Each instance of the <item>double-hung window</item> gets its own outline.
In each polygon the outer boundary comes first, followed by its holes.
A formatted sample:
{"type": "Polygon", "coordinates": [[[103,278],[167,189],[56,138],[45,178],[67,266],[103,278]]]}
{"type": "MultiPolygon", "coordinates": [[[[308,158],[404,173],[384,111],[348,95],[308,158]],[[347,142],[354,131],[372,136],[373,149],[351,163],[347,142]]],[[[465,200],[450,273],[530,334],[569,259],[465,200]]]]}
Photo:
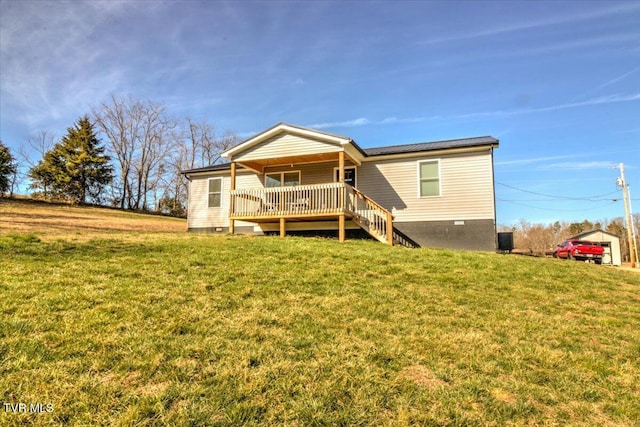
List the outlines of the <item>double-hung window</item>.
{"type": "Polygon", "coordinates": [[[440,161],[436,159],[436,160],[422,161],[418,161],[419,197],[423,198],[430,197],[436,197],[441,196],[440,161]]]}
{"type": "Polygon", "coordinates": [[[208,208],[217,208],[221,207],[222,185],[222,177],[216,178],[210,178],[208,181],[208,208]]]}

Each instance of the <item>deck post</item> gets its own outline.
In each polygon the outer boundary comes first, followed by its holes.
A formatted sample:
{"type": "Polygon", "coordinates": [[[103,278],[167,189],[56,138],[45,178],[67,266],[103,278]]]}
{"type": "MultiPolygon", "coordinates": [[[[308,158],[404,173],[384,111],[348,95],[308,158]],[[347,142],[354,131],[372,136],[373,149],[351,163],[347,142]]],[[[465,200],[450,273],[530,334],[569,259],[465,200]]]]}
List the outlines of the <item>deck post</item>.
{"type": "MultiPolygon", "coordinates": [[[[236,162],[231,162],[231,167],[230,190],[233,191],[236,189],[236,162]]],[[[233,235],[235,231],[235,220],[230,218],[229,221],[229,233],[233,235]]],[[[234,199],[230,195],[230,217],[234,211],[234,199]]]]}
{"type": "Polygon", "coordinates": [[[339,220],[339,225],[338,238],[340,243],[344,242],[345,240],[345,216],[343,212],[342,214],[340,214],[338,218],[339,220]]]}
{"type": "Polygon", "coordinates": [[[386,225],[387,237],[387,241],[389,245],[393,246],[393,216],[389,211],[386,216],[386,225]]]}
{"type": "Polygon", "coordinates": [[[280,220],[280,237],[285,237],[286,235],[286,225],[285,227],[286,222],[284,217],[281,217],[280,220]]]}
{"type": "MultiPolygon", "coordinates": [[[[340,184],[344,184],[344,156],[344,152],[340,151],[339,154],[339,162],[338,177],[338,181],[340,184]]],[[[339,199],[339,206],[340,212],[344,213],[345,207],[345,190],[344,185],[340,188],[339,199]]]]}
{"type": "MultiPolygon", "coordinates": [[[[338,238],[340,243],[345,242],[345,201],[346,197],[344,185],[340,190],[340,213],[338,218],[339,222],[338,238]]],[[[345,160],[344,151],[340,151],[338,159],[339,163],[338,179],[339,183],[344,184],[344,167],[345,160]]]]}

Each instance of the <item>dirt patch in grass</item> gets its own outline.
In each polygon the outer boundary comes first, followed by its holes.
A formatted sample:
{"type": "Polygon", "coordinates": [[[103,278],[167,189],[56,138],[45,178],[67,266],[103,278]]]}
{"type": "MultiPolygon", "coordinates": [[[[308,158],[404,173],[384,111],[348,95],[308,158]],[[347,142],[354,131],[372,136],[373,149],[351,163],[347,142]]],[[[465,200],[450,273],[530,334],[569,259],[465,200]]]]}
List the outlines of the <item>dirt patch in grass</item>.
{"type": "Polygon", "coordinates": [[[165,382],[155,383],[151,383],[143,385],[137,388],[140,395],[145,396],[156,396],[160,395],[166,391],[170,385],[170,382],[166,381],[165,382]]]}
{"type": "Polygon", "coordinates": [[[516,397],[511,393],[504,390],[497,388],[495,388],[491,390],[491,396],[498,401],[505,403],[514,404],[516,401],[516,397]]]}
{"type": "Polygon", "coordinates": [[[414,365],[412,366],[406,367],[400,371],[399,376],[402,379],[411,381],[420,386],[429,389],[434,389],[448,385],[446,382],[438,378],[431,370],[424,366],[420,365],[414,365]]]}

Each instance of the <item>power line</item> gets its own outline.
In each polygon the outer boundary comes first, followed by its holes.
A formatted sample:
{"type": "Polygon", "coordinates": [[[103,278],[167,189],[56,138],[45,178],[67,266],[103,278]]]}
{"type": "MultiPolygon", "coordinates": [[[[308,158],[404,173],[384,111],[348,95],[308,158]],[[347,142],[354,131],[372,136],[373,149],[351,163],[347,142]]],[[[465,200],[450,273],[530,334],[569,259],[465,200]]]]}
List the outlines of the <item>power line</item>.
{"type": "MultiPolygon", "coordinates": [[[[512,202],[536,202],[555,203],[559,203],[566,202],[566,200],[560,200],[538,199],[501,199],[501,201],[512,202]]],[[[603,202],[607,201],[608,202],[615,202],[620,201],[617,199],[602,199],[598,200],[587,200],[585,201],[598,202],[603,202]]]]}
{"type": "Polygon", "coordinates": [[[616,202],[612,201],[606,201],[606,203],[593,207],[589,208],[573,209],[562,209],[546,208],[520,203],[517,201],[509,200],[498,198],[495,199],[499,201],[516,205],[529,208],[543,210],[547,211],[562,212],[581,212],[595,210],[616,202]]]}
{"type": "Polygon", "coordinates": [[[515,190],[527,193],[545,197],[558,199],[565,200],[579,200],[586,201],[599,202],[604,201],[603,197],[618,193],[617,190],[612,192],[600,195],[595,196],[583,197],[572,197],[552,195],[541,193],[523,189],[513,186],[496,181],[495,183],[515,190]]]}

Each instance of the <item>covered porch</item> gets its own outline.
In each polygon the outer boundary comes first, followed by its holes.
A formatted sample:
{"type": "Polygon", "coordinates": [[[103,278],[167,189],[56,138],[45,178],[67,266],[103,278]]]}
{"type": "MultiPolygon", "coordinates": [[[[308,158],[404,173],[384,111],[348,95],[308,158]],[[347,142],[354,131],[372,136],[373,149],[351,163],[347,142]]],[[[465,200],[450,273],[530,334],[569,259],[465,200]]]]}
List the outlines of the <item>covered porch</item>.
{"type": "Polygon", "coordinates": [[[338,220],[338,237],[341,242],[345,240],[345,220],[351,220],[378,240],[391,244],[393,239],[393,218],[390,212],[345,181],[345,169],[359,167],[366,154],[350,139],[340,136],[284,124],[279,124],[222,154],[231,163],[229,222],[229,233],[235,232],[235,221],[245,221],[260,224],[277,222],[280,226],[280,236],[286,235],[287,222],[338,220]],[[260,179],[261,186],[238,186],[237,172],[238,166],[255,173],[260,179]],[[323,172],[312,179],[305,178],[298,169],[308,168],[314,164],[323,172]]]}
{"type": "Polygon", "coordinates": [[[377,239],[392,245],[393,237],[393,217],[391,213],[349,184],[337,182],[333,183],[306,185],[299,185],[271,188],[256,188],[231,190],[230,223],[237,220],[259,223],[280,222],[280,236],[286,236],[286,222],[297,221],[338,220],[338,239],[344,241],[346,220],[351,220],[377,239]]]}

